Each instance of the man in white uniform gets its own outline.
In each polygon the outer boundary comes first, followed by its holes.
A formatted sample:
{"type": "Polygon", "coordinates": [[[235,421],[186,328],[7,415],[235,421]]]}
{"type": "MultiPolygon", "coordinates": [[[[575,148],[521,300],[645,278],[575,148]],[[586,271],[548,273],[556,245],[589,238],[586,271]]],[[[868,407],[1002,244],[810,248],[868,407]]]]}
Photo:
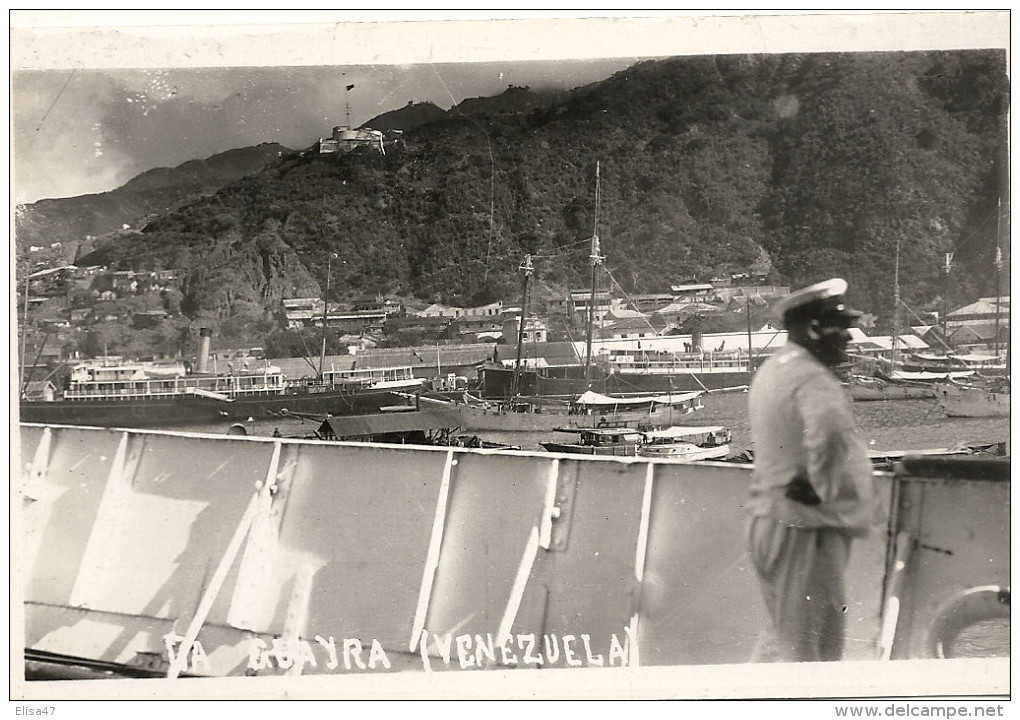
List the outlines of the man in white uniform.
{"type": "Polygon", "coordinates": [[[847,606],[844,578],[852,538],[865,536],[881,514],[873,480],[872,466],[853,420],[850,400],[832,369],[847,361],[848,330],[862,313],[849,309],[844,300],[847,282],[836,278],[793,293],[776,308],[788,333],[788,343],[765,362],[755,375],[749,390],[750,423],[754,454],[754,472],[747,508],[750,514],[747,541],[772,623],[756,649],[755,660],[783,662],[839,660],[842,656],[847,606]]]}

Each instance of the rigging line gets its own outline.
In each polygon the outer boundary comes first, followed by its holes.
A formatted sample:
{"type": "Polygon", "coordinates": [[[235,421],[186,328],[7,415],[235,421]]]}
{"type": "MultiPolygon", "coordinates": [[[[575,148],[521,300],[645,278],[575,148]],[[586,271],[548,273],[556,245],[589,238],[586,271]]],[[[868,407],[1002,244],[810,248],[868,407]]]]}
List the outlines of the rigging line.
{"type": "Polygon", "coordinates": [[[553,259],[567,254],[566,249],[588,244],[592,241],[590,237],[586,237],[586,238],[560,246],[558,251],[553,253],[547,254],[532,253],[532,258],[553,259]]]}
{"type": "MultiPolygon", "coordinates": [[[[968,237],[955,246],[952,252],[955,253],[961,248],[977,236],[977,235],[984,227],[988,221],[994,217],[992,214],[983,219],[975,229],[971,233],[968,237]]],[[[997,207],[995,212],[999,212],[999,208],[997,207]]]]}
{"type": "MultiPolygon", "coordinates": [[[[624,296],[627,301],[636,309],[636,305],[608,268],[604,266],[603,269],[617,288],[624,296]]],[[[650,322],[647,316],[642,312],[640,316],[652,331],[658,334],[654,326],[650,322]]]]}
{"type": "MultiPolygon", "coordinates": [[[[901,299],[900,303],[909,313],[915,317],[915,319],[923,325],[929,325],[901,299]]],[[[937,335],[932,335],[936,339],[944,346],[947,351],[952,351],[952,348],[941,338],[937,335]]]]}
{"type": "Polygon", "coordinates": [[[55,106],[66,89],[69,83],[77,71],[77,68],[73,68],[61,89],[57,94],[53,101],[40,120],[38,126],[35,128],[38,133],[46,119],[55,106]]]}
{"type": "Polygon", "coordinates": [[[488,153],[490,161],[490,206],[489,233],[484,278],[487,283],[494,232],[494,200],[495,178],[495,164],[490,137],[484,126],[476,120],[464,114],[460,109],[453,95],[435,66],[431,65],[434,73],[453,103],[452,108],[457,114],[466,119],[480,129],[486,140],[488,153]]]}

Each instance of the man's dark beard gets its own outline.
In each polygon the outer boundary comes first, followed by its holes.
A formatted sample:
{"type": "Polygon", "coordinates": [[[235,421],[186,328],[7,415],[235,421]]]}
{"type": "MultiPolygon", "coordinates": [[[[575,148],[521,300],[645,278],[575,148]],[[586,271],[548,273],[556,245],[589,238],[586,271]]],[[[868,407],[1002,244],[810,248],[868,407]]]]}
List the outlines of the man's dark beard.
{"type": "Polygon", "coordinates": [[[828,367],[832,368],[849,363],[850,359],[846,352],[846,341],[843,330],[838,328],[823,328],[820,332],[820,337],[813,343],[814,347],[812,349],[817,358],[828,367]]]}

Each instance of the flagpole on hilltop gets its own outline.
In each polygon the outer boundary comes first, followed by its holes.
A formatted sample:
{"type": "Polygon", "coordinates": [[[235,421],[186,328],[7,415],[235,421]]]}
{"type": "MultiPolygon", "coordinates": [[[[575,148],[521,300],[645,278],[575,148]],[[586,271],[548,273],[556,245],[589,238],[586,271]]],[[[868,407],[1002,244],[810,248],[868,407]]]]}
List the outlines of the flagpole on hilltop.
{"type": "Polygon", "coordinates": [[[346,120],[346,125],[347,129],[351,129],[350,118],[350,111],[349,92],[355,87],[353,83],[346,85],[345,98],[346,120]]]}

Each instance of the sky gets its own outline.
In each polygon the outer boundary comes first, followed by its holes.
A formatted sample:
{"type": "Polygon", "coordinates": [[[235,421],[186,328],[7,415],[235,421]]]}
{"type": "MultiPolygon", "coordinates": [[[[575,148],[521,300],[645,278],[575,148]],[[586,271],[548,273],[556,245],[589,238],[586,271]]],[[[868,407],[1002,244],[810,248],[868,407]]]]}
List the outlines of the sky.
{"type": "Polygon", "coordinates": [[[989,14],[803,14],[772,10],[768,16],[734,12],[640,11],[643,15],[590,11],[502,11],[402,11],[292,11],[11,11],[11,199],[17,203],[107,191],[150,168],[175,165],[230,149],[270,142],[301,150],[346,122],[347,101],[353,126],[408,103],[430,101],[445,109],[466,98],[499,94],[510,84],[536,89],[569,89],[600,80],[645,58],[720,52],[776,52],[893,47],[916,50],[951,41],[956,47],[987,46],[986,35],[998,33],[995,43],[1008,43],[1008,26],[989,14]]]}
{"type": "Polygon", "coordinates": [[[353,127],[381,113],[413,103],[429,101],[445,109],[467,98],[498,94],[511,85],[567,89],[602,79],[633,63],[635,59],[564,62],[493,63],[311,67],[105,69],[24,71],[13,77],[14,196],[17,203],[104,191],[118,186],[147,169],[178,164],[234,148],[275,141],[291,149],[303,149],[329,134],[333,126],[347,124],[347,103],[353,127]]]}

